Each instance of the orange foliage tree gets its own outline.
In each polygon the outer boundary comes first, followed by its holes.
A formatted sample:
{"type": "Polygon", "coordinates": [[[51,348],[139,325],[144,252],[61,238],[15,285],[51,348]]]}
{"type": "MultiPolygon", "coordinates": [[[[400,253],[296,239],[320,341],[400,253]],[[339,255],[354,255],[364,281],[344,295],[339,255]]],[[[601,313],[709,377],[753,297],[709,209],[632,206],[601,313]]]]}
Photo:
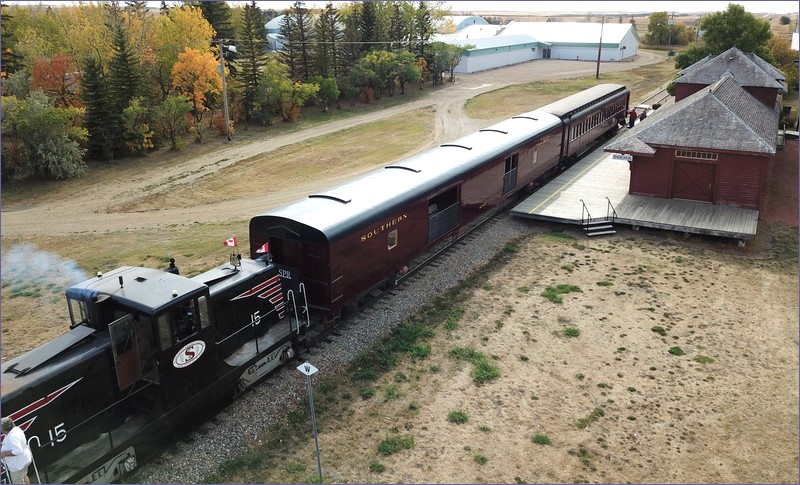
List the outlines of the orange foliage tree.
{"type": "Polygon", "coordinates": [[[31,89],[40,89],[49,96],[55,99],[57,106],[63,108],[80,106],[79,98],[80,74],[76,68],[70,55],[62,53],[52,55],[49,59],[40,59],[34,62],[31,80],[31,89]]]}
{"type": "Polygon", "coordinates": [[[172,78],[173,88],[180,94],[187,96],[192,101],[192,114],[197,141],[202,141],[201,124],[204,113],[210,109],[206,106],[206,101],[209,94],[215,94],[221,92],[221,76],[217,70],[218,63],[213,54],[209,52],[204,52],[191,48],[187,48],[178,56],[178,60],[172,68],[172,78]]]}

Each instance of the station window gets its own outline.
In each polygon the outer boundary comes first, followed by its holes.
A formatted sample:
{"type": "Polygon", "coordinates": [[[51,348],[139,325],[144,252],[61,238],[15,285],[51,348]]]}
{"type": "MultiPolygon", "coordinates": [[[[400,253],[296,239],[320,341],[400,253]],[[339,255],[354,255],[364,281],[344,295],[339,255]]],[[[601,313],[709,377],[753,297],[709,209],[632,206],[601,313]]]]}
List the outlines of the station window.
{"type": "Polygon", "coordinates": [[[675,156],[682,158],[688,158],[706,160],[717,160],[718,157],[718,153],[683,150],[676,150],[675,156]]]}
{"type": "Polygon", "coordinates": [[[398,242],[398,230],[396,229],[389,232],[388,237],[388,249],[390,250],[397,246],[398,242]]]}

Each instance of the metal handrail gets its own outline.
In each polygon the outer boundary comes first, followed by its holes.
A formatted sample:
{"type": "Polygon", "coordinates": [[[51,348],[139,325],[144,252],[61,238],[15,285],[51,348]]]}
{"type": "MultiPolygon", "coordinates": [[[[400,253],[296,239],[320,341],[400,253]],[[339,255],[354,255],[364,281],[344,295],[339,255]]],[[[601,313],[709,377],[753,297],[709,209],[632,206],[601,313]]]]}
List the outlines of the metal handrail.
{"type": "Polygon", "coordinates": [[[606,218],[611,220],[613,223],[617,217],[617,214],[609,198],[606,195],[607,205],[607,214],[606,218]]]}
{"type": "Polygon", "coordinates": [[[585,203],[581,198],[580,201],[582,205],[582,212],[581,221],[582,225],[592,222],[592,218],[585,203]],[[584,217],[584,212],[586,215],[586,217],[584,217]]]}

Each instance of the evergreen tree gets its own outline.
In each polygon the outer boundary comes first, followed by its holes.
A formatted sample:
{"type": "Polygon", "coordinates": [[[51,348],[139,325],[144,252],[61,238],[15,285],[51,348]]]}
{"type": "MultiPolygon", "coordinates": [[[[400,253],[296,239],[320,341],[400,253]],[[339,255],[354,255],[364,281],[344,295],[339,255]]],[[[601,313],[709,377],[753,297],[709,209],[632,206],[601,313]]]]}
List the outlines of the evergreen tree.
{"type": "Polygon", "coordinates": [[[240,74],[238,79],[244,83],[244,103],[246,120],[249,121],[252,113],[252,107],[256,100],[260,71],[266,63],[267,54],[266,33],[264,14],[254,1],[244,6],[243,31],[240,36],[241,42],[239,53],[240,74]]]}
{"type": "Polygon", "coordinates": [[[434,32],[432,17],[426,2],[422,0],[418,2],[418,7],[415,13],[415,29],[414,33],[415,51],[416,55],[427,59],[428,51],[430,44],[430,40],[434,32]]]}
{"type": "Polygon", "coordinates": [[[390,20],[390,39],[391,43],[390,47],[392,51],[400,51],[408,49],[408,43],[410,39],[410,28],[403,11],[403,3],[399,2],[393,2],[390,20]]]}
{"type": "Polygon", "coordinates": [[[304,3],[296,0],[291,9],[287,10],[286,16],[281,26],[281,34],[284,38],[283,61],[289,66],[292,79],[307,81],[312,73],[311,45],[314,38],[313,26],[310,14],[304,3]]]}
{"type": "Polygon", "coordinates": [[[14,52],[17,41],[15,34],[7,27],[12,18],[12,16],[6,12],[7,5],[2,5],[2,13],[0,16],[0,46],[2,46],[2,55],[0,58],[0,82],[2,82],[5,90],[5,83],[10,75],[17,71],[20,63],[20,56],[14,52]]]}
{"type": "Polygon", "coordinates": [[[377,2],[365,1],[361,3],[361,12],[359,26],[362,41],[364,44],[362,47],[362,52],[367,52],[373,50],[381,50],[382,46],[378,43],[380,40],[379,32],[377,2]]]}
{"type": "Polygon", "coordinates": [[[90,57],[85,61],[81,78],[81,99],[85,107],[84,124],[88,131],[88,144],[89,154],[94,157],[99,157],[108,161],[113,160],[116,130],[114,122],[114,116],[104,70],[101,64],[97,59],[90,57]]]}
{"type": "Polygon", "coordinates": [[[359,29],[360,21],[360,9],[352,8],[343,17],[344,30],[343,31],[343,39],[345,43],[342,52],[344,56],[344,65],[348,67],[355,65],[359,58],[361,53],[361,33],[359,29]]]}
{"type": "Polygon", "coordinates": [[[205,19],[209,22],[216,32],[214,39],[218,40],[222,39],[227,40],[232,40],[235,36],[235,31],[231,22],[231,10],[227,3],[223,1],[201,1],[197,3],[201,10],[205,19]]]}
{"type": "MultiPolygon", "coordinates": [[[[223,1],[200,1],[195,4],[201,9],[203,17],[208,21],[215,31],[214,40],[223,41],[224,45],[230,45],[235,38],[236,34],[231,21],[231,10],[228,4],[223,1]]],[[[239,54],[226,49],[225,54],[225,59],[230,61],[229,67],[230,75],[234,78],[238,76],[238,69],[236,63],[239,54]]]]}
{"type": "Polygon", "coordinates": [[[109,64],[108,75],[109,93],[114,104],[114,108],[120,113],[127,107],[132,99],[140,95],[142,82],[140,76],[139,61],[133,51],[128,39],[128,35],[123,26],[119,24],[114,27],[113,54],[109,64]]]}
{"type": "Polygon", "coordinates": [[[343,70],[342,61],[341,43],[344,37],[340,27],[340,17],[337,10],[333,6],[332,2],[328,2],[324,10],[317,20],[315,26],[315,36],[317,43],[314,50],[315,72],[323,77],[330,78],[338,78],[343,70]]]}

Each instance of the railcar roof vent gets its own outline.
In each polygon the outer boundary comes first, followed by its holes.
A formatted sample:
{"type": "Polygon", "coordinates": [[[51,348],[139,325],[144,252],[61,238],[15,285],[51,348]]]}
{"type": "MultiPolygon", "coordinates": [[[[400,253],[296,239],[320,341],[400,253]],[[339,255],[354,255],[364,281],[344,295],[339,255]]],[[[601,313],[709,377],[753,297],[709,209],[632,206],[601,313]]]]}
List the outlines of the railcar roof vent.
{"type": "Polygon", "coordinates": [[[518,116],[513,116],[512,119],[529,119],[534,121],[538,121],[538,118],[528,116],[524,116],[520,115],[518,116]]]}
{"type": "Polygon", "coordinates": [[[312,198],[319,198],[332,200],[344,204],[350,203],[352,199],[344,199],[330,195],[322,194],[312,194],[307,197],[312,198]]]}
{"type": "Polygon", "coordinates": [[[495,132],[503,134],[508,134],[508,132],[503,130],[487,128],[488,129],[480,129],[479,132],[495,132]]]}
{"type": "Polygon", "coordinates": [[[410,167],[397,165],[391,165],[384,167],[387,169],[400,169],[410,171],[416,173],[420,173],[422,169],[418,169],[410,167]]]}
{"type": "Polygon", "coordinates": [[[439,146],[442,147],[452,147],[461,148],[469,150],[472,150],[472,147],[456,144],[443,144],[439,146]]]}

